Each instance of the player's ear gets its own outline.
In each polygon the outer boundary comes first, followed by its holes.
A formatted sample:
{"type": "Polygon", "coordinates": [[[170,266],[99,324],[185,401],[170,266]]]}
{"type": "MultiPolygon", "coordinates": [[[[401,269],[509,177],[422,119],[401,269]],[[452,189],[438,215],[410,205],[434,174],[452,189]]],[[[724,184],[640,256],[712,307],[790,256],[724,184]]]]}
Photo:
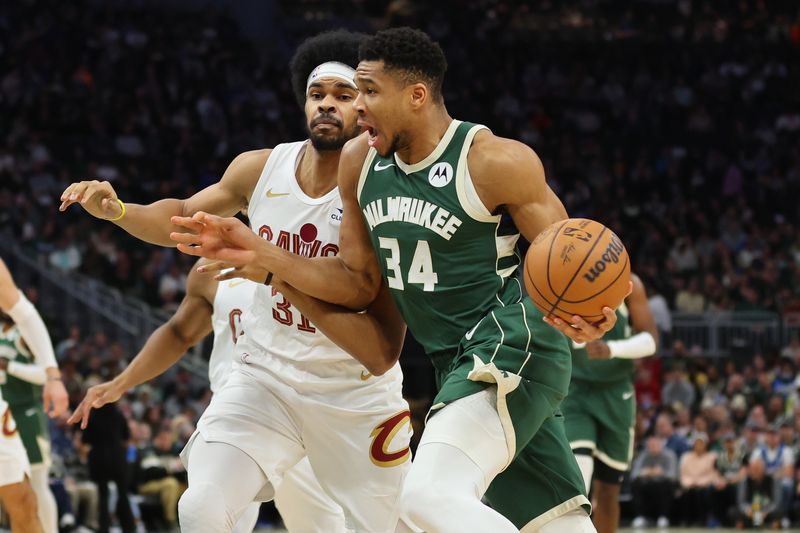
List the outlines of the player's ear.
{"type": "Polygon", "coordinates": [[[415,83],[409,86],[409,93],[411,105],[413,109],[418,109],[422,107],[430,97],[428,87],[422,83],[415,83]]]}

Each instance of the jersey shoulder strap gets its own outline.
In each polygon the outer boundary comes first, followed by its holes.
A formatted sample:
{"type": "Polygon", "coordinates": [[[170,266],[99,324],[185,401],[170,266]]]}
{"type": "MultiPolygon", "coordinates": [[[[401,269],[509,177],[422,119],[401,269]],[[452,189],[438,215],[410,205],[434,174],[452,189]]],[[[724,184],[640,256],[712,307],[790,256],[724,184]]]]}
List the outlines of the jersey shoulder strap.
{"type": "Polygon", "coordinates": [[[286,191],[272,191],[270,188],[282,185],[275,182],[282,177],[280,170],[285,169],[290,169],[290,174],[294,177],[293,173],[296,167],[299,152],[304,146],[307,141],[297,141],[295,142],[278,144],[272,150],[265,164],[250,200],[248,211],[252,212],[256,210],[261,202],[269,195],[276,194],[280,194],[286,191]]]}

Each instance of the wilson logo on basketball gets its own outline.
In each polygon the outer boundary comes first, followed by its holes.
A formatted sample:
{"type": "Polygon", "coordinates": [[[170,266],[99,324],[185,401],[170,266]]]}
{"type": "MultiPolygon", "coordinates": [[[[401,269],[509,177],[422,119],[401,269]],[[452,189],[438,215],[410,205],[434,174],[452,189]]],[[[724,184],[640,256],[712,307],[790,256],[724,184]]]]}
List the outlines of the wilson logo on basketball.
{"type": "Polygon", "coordinates": [[[390,451],[389,447],[396,434],[404,427],[410,423],[410,413],[407,409],[394,415],[380,424],[371,432],[372,442],[370,449],[370,459],[377,467],[392,467],[403,463],[409,459],[412,454],[408,445],[401,449],[396,451],[390,451]]]}
{"type": "Polygon", "coordinates": [[[595,262],[583,276],[588,282],[594,282],[605,270],[609,263],[618,263],[621,254],[624,250],[624,246],[618,237],[613,236],[610,241],[605,251],[600,258],[600,259],[595,262]]]}

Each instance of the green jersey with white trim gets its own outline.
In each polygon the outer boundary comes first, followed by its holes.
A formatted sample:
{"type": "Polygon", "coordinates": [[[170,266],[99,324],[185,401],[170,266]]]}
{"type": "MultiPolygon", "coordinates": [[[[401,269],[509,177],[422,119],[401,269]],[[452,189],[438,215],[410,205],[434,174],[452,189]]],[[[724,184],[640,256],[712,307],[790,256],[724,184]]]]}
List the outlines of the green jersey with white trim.
{"type": "MultiPolygon", "coordinates": [[[[10,406],[34,404],[41,405],[42,391],[42,386],[33,384],[13,376],[6,374],[6,380],[2,387],[3,398],[10,406]]],[[[0,356],[6,357],[11,361],[26,364],[34,364],[34,358],[24,345],[21,335],[17,327],[14,326],[5,331],[0,331],[0,356]]]]}
{"type": "Polygon", "coordinates": [[[407,165],[397,157],[384,158],[371,148],[363,165],[358,186],[358,200],[384,276],[396,304],[411,331],[437,366],[440,359],[444,365],[454,357],[460,340],[493,308],[521,301],[522,287],[514,274],[521,261],[517,248],[519,233],[508,215],[489,213],[479,199],[468,172],[467,155],[475,135],[483,126],[454,120],[433,152],[419,164],[407,165]]]}
{"type": "MultiPolygon", "coordinates": [[[[629,359],[614,358],[601,360],[589,358],[585,348],[577,348],[570,342],[573,357],[572,378],[576,380],[597,383],[614,383],[620,381],[632,379],[634,371],[634,362],[629,359]]],[[[627,339],[632,336],[632,329],[630,323],[629,311],[624,302],[616,311],[617,321],[614,327],[603,336],[602,340],[606,341],[627,339]]]]}

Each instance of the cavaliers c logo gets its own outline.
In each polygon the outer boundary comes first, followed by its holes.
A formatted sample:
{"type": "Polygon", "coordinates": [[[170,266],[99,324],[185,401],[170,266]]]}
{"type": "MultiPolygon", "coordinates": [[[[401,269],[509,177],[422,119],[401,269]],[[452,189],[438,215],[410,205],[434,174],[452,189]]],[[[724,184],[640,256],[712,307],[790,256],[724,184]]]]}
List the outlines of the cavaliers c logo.
{"type": "Polygon", "coordinates": [[[2,417],[2,432],[4,436],[8,437],[12,437],[17,434],[17,429],[12,417],[10,409],[7,408],[5,412],[2,417]]]}
{"type": "Polygon", "coordinates": [[[406,446],[400,450],[391,452],[388,448],[392,440],[401,428],[410,423],[410,413],[407,409],[394,415],[380,424],[371,432],[372,442],[370,449],[370,459],[376,466],[383,467],[392,467],[401,464],[409,459],[411,455],[410,448],[406,446]]]}

